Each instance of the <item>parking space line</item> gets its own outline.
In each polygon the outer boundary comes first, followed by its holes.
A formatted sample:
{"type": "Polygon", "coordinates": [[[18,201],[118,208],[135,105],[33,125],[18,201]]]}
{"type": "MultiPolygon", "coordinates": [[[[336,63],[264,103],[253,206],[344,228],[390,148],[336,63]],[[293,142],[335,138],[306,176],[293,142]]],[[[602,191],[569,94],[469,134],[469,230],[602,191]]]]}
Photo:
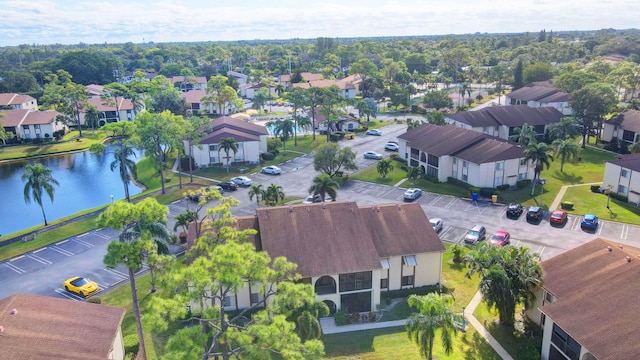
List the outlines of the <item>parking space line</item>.
{"type": "Polygon", "coordinates": [[[94,247],[94,245],[89,243],[88,242],[77,239],[73,239],[73,241],[82,245],[86,247],[90,248],[94,247]]]}
{"type": "Polygon", "coordinates": [[[33,251],[32,254],[35,254],[47,249],[49,247],[44,247],[33,251]]]}
{"type": "Polygon", "coordinates": [[[602,231],[602,228],[603,230],[605,224],[603,223],[605,222],[601,222],[599,227],[598,228],[598,235],[601,235],[602,231]]]}
{"type": "Polygon", "coordinates": [[[571,226],[571,230],[577,230],[579,228],[580,222],[578,218],[575,218],[573,221],[572,225],[571,226]]]}
{"type": "Polygon", "coordinates": [[[76,236],[78,238],[83,237],[89,234],[91,232],[87,232],[76,236]]]}
{"type": "Polygon", "coordinates": [[[629,226],[625,224],[624,223],[621,233],[621,239],[626,240],[628,235],[629,226]]]}
{"type": "Polygon", "coordinates": [[[429,205],[433,205],[441,198],[443,197],[440,195],[439,195],[429,203],[429,205]]]}
{"type": "Polygon", "coordinates": [[[122,278],[124,279],[128,278],[128,275],[114,269],[110,269],[104,268],[103,270],[108,272],[112,274],[122,278]]]}
{"type": "Polygon", "coordinates": [[[55,243],[55,245],[60,245],[65,243],[69,241],[69,239],[65,239],[65,240],[55,243]]]}
{"type": "Polygon", "coordinates": [[[46,265],[48,265],[52,264],[52,262],[43,258],[40,257],[36,255],[31,254],[26,256],[31,259],[46,265]]]}
{"type": "Polygon", "coordinates": [[[102,238],[108,240],[112,238],[110,236],[97,233],[94,234],[102,238]]]}
{"type": "Polygon", "coordinates": [[[81,301],[81,300],[74,296],[73,296],[65,290],[63,289],[55,289],[55,292],[71,300],[77,301],[81,301]]]}
{"type": "Polygon", "coordinates": [[[75,254],[66,250],[53,247],[49,248],[59,253],[67,256],[71,256],[75,254]]]}
{"type": "Polygon", "coordinates": [[[22,274],[26,273],[26,271],[14,265],[7,262],[5,262],[4,265],[8,267],[10,269],[18,273],[18,274],[22,274]]]}
{"type": "Polygon", "coordinates": [[[450,201],[446,206],[445,204],[445,209],[447,209],[451,207],[457,200],[458,202],[458,198],[454,197],[452,201],[450,201]]]}
{"type": "Polygon", "coordinates": [[[498,218],[502,218],[504,216],[502,215],[506,213],[506,207],[503,207],[501,211],[499,212],[497,216],[498,218]]]}

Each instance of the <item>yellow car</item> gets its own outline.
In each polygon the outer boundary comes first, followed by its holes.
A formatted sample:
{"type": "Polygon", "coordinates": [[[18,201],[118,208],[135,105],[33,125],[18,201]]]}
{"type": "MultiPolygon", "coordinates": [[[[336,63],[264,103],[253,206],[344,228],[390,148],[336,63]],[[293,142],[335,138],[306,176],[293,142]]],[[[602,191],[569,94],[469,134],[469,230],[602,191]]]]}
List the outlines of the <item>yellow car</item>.
{"type": "Polygon", "coordinates": [[[350,132],[347,132],[345,135],[345,139],[350,140],[355,138],[355,134],[350,132]]]}
{"type": "Polygon", "coordinates": [[[98,285],[94,282],[88,279],[82,277],[74,276],[64,281],[63,285],[66,291],[70,292],[75,293],[83,297],[86,297],[93,294],[98,292],[100,290],[98,285]]]}

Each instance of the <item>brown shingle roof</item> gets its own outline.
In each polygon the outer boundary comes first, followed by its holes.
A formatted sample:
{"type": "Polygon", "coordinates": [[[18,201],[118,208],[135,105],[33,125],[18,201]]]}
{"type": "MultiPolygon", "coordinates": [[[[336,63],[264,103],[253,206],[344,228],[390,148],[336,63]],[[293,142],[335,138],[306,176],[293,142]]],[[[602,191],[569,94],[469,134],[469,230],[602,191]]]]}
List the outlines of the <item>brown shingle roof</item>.
{"type": "Polygon", "coordinates": [[[0,323],[4,328],[4,332],[0,336],[0,360],[29,359],[71,359],[86,360],[97,359],[106,360],[114,344],[115,338],[125,313],[124,309],[108,306],[21,293],[18,293],[7,298],[0,300],[0,323]],[[17,310],[16,314],[10,314],[13,309],[17,310]]]}
{"type": "Polygon", "coordinates": [[[414,128],[399,136],[399,138],[407,141],[408,146],[439,157],[449,155],[478,164],[489,162],[520,158],[524,156],[524,151],[520,146],[512,142],[475,131],[458,127],[451,125],[438,126],[427,123],[414,128]]]}
{"type": "Polygon", "coordinates": [[[533,108],[526,105],[516,105],[514,106],[494,106],[485,108],[475,111],[464,111],[449,115],[447,117],[468,125],[472,127],[491,127],[500,125],[510,127],[516,127],[524,125],[526,123],[531,126],[542,125],[549,125],[555,123],[559,123],[564,114],[552,107],[543,107],[533,108]]]}
{"type": "Polygon", "coordinates": [[[202,98],[206,96],[206,91],[202,90],[189,90],[191,91],[184,92],[180,95],[185,99],[187,103],[192,104],[198,104],[202,102],[202,98]]]}
{"type": "MultiPolygon", "coordinates": [[[[88,103],[94,105],[99,112],[116,111],[115,103],[112,105],[105,105],[102,103],[109,103],[99,97],[88,98],[88,103]]],[[[131,101],[122,97],[117,97],[119,105],[119,110],[122,111],[129,110],[133,110],[133,105],[131,101]]]]}
{"type": "Polygon", "coordinates": [[[565,102],[569,100],[569,93],[561,91],[549,84],[542,85],[536,84],[529,84],[529,85],[513,91],[507,95],[507,97],[523,101],[535,101],[543,103],[560,102],[565,102]]]}
{"type": "Polygon", "coordinates": [[[615,116],[606,122],[615,126],[621,126],[622,129],[634,132],[640,132],[640,111],[636,110],[628,110],[615,116]]]}
{"type": "Polygon", "coordinates": [[[599,238],[543,262],[544,276],[544,288],[556,297],[555,301],[542,307],[541,311],[600,360],[629,359],[640,359],[640,344],[637,340],[638,328],[640,321],[638,288],[640,284],[640,249],[627,246],[619,247],[617,243],[599,238]],[[612,251],[606,250],[609,245],[612,251]]]}
{"type": "Polygon", "coordinates": [[[623,154],[619,155],[617,160],[606,161],[608,162],[622,167],[628,169],[635,171],[640,172],[640,153],[633,154],[623,154]]]}
{"type": "Polygon", "coordinates": [[[54,122],[58,114],[59,113],[53,110],[46,111],[33,111],[28,113],[26,118],[21,125],[35,125],[50,124],[54,122]]]}
{"type": "Polygon", "coordinates": [[[248,122],[248,121],[238,119],[227,116],[223,116],[212,121],[212,130],[214,131],[218,130],[222,128],[230,128],[249,133],[253,135],[270,135],[266,127],[248,122]]]}
{"type": "Polygon", "coordinates": [[[30,111],[27,109],[11,109],[9,110],[0,110],[0,114],[2,114],[5,116],[0,117],[0,121],[3,125],[3,127],[16,127],[20,125],[20,124],[25,118],[30,111]]]}

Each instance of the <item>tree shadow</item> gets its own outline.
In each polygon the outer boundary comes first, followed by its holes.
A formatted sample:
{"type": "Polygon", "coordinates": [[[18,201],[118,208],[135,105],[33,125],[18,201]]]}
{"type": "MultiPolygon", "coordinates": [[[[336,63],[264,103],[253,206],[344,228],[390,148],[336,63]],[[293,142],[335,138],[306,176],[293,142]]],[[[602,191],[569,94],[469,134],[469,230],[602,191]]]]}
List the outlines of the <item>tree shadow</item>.
{"type": "Polygon", "coordinates": [[[564,183],[569,183],[574,184],[581,183],[583,179],[583,177],[578,175],[561,172],[557,169],[552,175],[552,177],[561,181],[564,183]]]}
{"type": "Polygon", "coordinates": [[[463,342],[469,347],[464,353],[464,360],[475,360],[496,359],[500,359],[500,357],[486,341],[485,339],[480,336],[476,331],[472,333],[466,333],[461,337],[463,342]]]}

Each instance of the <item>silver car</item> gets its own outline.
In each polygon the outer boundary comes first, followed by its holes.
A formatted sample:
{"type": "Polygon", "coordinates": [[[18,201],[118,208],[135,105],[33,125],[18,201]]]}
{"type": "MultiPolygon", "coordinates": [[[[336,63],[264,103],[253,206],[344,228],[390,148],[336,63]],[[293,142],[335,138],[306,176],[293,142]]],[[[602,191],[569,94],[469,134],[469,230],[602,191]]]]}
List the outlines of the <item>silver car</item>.
{"type": "Polygon", "coordinates": [[[383,158],[383,155],[373,151],[368,151],[364,153],[364,158],[367,159],[372,159],[379,160],[383,158]]]}

